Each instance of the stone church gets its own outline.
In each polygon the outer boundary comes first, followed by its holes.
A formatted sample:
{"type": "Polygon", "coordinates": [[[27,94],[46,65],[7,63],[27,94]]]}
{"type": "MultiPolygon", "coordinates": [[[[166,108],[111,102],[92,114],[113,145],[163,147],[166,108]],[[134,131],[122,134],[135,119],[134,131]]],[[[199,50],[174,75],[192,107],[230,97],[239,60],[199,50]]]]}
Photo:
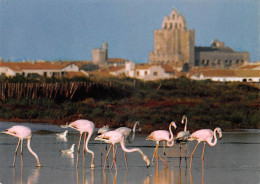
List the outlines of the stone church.
{"type": "Polygon", "coordinates": [[[250,62],[250,56],[249,52],[236,52],[231,48],[225,46],[224,42],[220,42],[217,40],[213,41],[210,47],[195,47],[195,31],[187,28],[185,17],[178,12],[177,9],[173,9],[170,15],[165,16],[162,23],[162,28],[158,30],[154,30],[154,50],[149,53],[149,64],[162,64],[166,63],[170,64],[175,67],[182,67],[183,71],[187,70],[191,67],[198,66],[209,66],[215,68],[226,68],[231,67],[244,62],[250,62]]]}

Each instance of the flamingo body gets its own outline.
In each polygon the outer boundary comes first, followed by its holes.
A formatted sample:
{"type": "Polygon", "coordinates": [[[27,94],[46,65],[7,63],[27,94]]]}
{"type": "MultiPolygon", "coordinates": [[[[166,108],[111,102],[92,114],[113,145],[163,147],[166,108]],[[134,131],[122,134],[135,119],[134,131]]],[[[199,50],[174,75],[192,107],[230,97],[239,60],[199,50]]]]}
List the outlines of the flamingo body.
{"type": "Polygon", "coordinates": [[[181,131],[180,133],[179,131],[176,137],[176,140],[179,141],[181,141],[183,138],[184,141],[187,140],[190,135],[190,132],[188,131],[181,131]]]}
{"type": "Polygon", "coordinates": [[[212,130],[208,129],[203,129],[196,131],[190,135],[189,140],[191,141],[195,140],[199,143],[203,141],[207,142],[210,146],[215,146],[217,142],[217,140],[215,136],[215,140],[212,144],[212,140],[214,136],[214,133],[216,131],[218,131],[219,135],[219,139],[220,138],[222,137],[222,133],[220,128],[216,128],[214,131],[214,132],[212,130]]]}
{"type": "Polygon", "coordinates": [[[157,142],[161,141],[165,141],[169,142],[171,141],[170,136],[170,135],[169,131],[163,130],[157,130],[153,132],[147,137],[147,140],[151,140],[157,142]]]}
{"type": "MultiPolygon", "coordinates": [[[[3,133],[16,137],[19,139],[18,142],[15,152],[13,164],[13,167],[15,167],[15,164],[17,152],[20,143],[21,141],[21,156],[22,154],[22,149],[23,139],[27,139],[27,147],[29,151],[35,158],[37,162],[37,167],[41,167],[41,165],[39,159],[37,155],[31,148],[30,144],[32,136],[32,133],[30,128],[22,125],[16,125],[2,132],[3,133]]],[[[23,164],[21,160],[21,165],[23,164]]]]}
{"type": "Polygon", "coordinates": [[[8,134],[21,139],[27,139],[31,138],[32,135],[31,130],[31,129],[25,126],[19,125],[15,125],[17,126],[14,126],[8,129],[4,132],[2,133],[8,134]]]}
{"type": "Polygon", "coordinates": [[[76,121],[75,121],[69,124],[69,127],[74,129],[80,132],[84,132],[93,133],[95,125],[94,124],[94,123],[88,120],[85,120],[81,119],[76,121]]]}

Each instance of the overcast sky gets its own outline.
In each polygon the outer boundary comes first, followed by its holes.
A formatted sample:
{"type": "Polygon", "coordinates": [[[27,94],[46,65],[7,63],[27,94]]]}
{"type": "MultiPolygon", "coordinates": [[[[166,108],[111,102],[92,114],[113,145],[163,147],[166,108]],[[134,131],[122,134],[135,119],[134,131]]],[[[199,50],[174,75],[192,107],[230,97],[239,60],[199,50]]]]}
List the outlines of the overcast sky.
{"type": "Polygon", "coordinates": [[[179,13],[183,14],[186,19],[188,29],[195,29],[195,46],[210,46],[212,40],[217,39],[225,42],[226,46],[229,46],[237,51],[249,51],[251,56],[251,61],[260,61],[260,0],[0,0],[0,58],[12,61],[31,60],[36,60],[40,59],[47,60],[92,60],[91,49],[101,47],[103,41],[108,42],[109,48],[108,58],[118,57],[144,63],[149,61],[149,52],[153,50],[153,30],[160,29],[164,16],[169,15],[173,8],[177,8],[179,13]]]}

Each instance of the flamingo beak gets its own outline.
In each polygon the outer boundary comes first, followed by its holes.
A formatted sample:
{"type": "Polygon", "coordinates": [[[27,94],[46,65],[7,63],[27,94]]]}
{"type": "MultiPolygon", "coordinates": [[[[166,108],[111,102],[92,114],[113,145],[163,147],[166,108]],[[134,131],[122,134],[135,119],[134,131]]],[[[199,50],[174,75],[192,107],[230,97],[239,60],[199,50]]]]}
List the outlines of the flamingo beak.
{"type": "Polygon", "coordinates": [[[7,130],[0,132],[6,134],[8,132],[8,128],[7,130]]]}

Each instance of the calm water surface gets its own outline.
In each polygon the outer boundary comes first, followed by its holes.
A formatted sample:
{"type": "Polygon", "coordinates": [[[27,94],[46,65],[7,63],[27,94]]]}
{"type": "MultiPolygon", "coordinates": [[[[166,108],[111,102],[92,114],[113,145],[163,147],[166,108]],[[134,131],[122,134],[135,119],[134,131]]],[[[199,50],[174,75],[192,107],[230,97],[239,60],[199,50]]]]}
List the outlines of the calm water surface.
{"type": "MultiPolygon", "coordinates": [[[[251,184],[260,184],[260,130],[250,130],[242,132],[223,133],[223,137],[214,148],[206,145],[204,164],[201,160],[201,156],[203,144],[199,145],[194,156],[191,171],[189,171],[189,167],[190,155],[197,142],[192,142],[188,144],[188,157],[187,162],[184,158],[185,152],[182,148],[182,157],[180,161],[179,145],[175,145],[171,148],[167,148],[168,168],[165,168],[163,163],[159,160],[159,167],[156,166],[156,161],[148,168],[139,153],[128,153],[128,169],[126,169],[123,152],[119,146],[117,154],[117,161],[118,173],[108,168],[103,172],[104,154],[101,160],[100,151],[101,146],[99,142],[93,140],[95,132],[88,147],[95,152],[95,160],[96,168],[92,170],[90,167],[91,155],[86,153],[86,164],[84,169],[82,163],[82,150],[79,159],[79,166],[77,170],[75,166],[77,154],[61,154],[59,150],[68,148],[74,143],[77,145],[79,137],[78,133],[70,129],[67,140],[57,139],[56,134],[38,134],[34,133],[32,140],[31,147],[38,155],[43,166],[40,168],[36,168],[36,162],[34,158],[28,151],[25,144],[23,148],[24,153],[22,158],[24,166],[20,166],[21,157],[18,151],[16,167],[12,167],[13,158],[18,139],[4,134],[0,134],[0,183],[5,184],[16,183],[31,184],[35,183],[44,184],[48,183],[63,184],[78,183],[76,184],[87,183],[126,183],[130,184],[132,183],[153,184],[157,183],[170,184],[196,184],[200,183],[221,184],[225,183],[232,184],[244,183],[251,184]]],[[[153,154],[155,142],[145,140],[146,135],[137,135],[133,144],[127,144],[128,148],[139,147],[151,159],[153,154]]],[[[29,126],[35,133],[38,130],[49,130],[57,132],[63,132],[64,130],[57,126],[38,124],[23,123],[23,125],[29,126]]],[[[0,131],[2,131],[16,124],[17,123],[10,123],[0,122],[0,131]]],[[[113,158],[110,154],[108,162],[110,166],[113,158]]],[[[158,153],[163,157],[161,148],[158,153]]],[[[105,144],[102,144],[103,150],[105,152],[105,144]]]]}

